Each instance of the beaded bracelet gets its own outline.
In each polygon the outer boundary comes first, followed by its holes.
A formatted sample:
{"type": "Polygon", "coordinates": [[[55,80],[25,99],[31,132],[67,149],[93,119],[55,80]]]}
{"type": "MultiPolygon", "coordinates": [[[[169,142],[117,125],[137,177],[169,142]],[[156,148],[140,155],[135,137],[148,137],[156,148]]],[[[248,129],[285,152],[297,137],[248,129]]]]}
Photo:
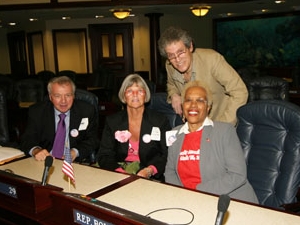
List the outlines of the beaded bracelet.
{"type": "Polygon", "coordinates": [[[147,177],[150,178],[152,175],[151,169],[148,167],[145,168],[145,169],[147,173],[147,177]]]}

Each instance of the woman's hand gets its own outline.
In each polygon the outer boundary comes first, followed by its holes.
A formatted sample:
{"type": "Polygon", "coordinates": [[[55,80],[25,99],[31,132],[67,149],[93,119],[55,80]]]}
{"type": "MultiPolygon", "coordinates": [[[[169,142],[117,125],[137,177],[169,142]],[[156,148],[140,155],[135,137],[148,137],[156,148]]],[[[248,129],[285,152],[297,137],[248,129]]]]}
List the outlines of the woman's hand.
{"type": "Polygon", "coordinates": [[[153,173],[153,169],[151,167],[147,167],[143,169],[138,172],[137,175],[145,178],[149,178],[151,177],[153,173]]]}

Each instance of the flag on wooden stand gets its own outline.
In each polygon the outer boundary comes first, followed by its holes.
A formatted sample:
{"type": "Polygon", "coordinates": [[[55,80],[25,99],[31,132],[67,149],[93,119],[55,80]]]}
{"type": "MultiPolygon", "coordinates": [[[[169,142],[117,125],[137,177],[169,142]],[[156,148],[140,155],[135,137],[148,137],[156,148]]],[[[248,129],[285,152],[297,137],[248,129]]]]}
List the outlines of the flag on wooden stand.
{"type": "Polygon", "coordinates": [[[74,170],[72,164],[72,159],[71,155],[70,150],[67,150],[65,153],[62,169],[62,172],[66,175],[71,179],[74,184],[75,182],[74,170]]]}

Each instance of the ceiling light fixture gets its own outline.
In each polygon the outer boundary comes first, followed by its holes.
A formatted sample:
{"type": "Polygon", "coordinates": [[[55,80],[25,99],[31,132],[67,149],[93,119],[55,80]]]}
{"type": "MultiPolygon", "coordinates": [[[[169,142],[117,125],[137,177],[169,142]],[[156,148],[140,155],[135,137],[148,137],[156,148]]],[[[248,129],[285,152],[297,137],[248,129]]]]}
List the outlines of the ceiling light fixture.
{"type": "Polygon", "coordinates": [[[126,18],[130,15],[131,11],[131,9],[126,9],[123,8],[119,9],[112,9],[110,10],[116,18],[122,20],[126,18]]]}
{"type": "Polygon", "coordinates": [[[270,10],[266,9],[261,9],[259,10],[253,10],[253,13],[258,14],[268,13],[270,10]]]}
{"type": "Polygon", "coordinates": [[[96,15],[95,18],[97,19],[104,18],[104,16],[102,15],[96,15]]]}
{"type": "Polygon", "coordinates": [[[190,7],[190,9],[195,16],[202,17],[206,15],[209,11],[209,9],[212,7],[208,6],[194,6],[190,7]]]}

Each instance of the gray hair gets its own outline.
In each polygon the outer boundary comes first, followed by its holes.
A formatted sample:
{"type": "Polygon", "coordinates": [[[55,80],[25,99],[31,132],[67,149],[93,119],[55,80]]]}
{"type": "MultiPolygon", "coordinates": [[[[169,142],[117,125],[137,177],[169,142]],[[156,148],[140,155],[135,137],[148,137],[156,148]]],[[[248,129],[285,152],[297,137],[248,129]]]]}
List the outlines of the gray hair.
{"type": "Polygon", "coordinates": [[[210,106],[211,107],[213,103],[212,98],[212,93],[208,87],[208,86],[201,82],[202,81],[196,80],[195,81],[191,81],[186,84],[183,89],[181,97],[182,97],[182,102],[184,102],[184,100],[185,94],[188,89],[192,87],[199,87],[205,90],[206,92],[206,98],[208,106],[210,106]]]}
{"type": "Polygon", "coordinates": [[[70,78],[67,76],[59,76],[52,78],[48,83],[47,87],[48,93],[49,94],[51,94],[52,89],[52,85],[56,83],[60,85],[69,84],[72,86],[72,93],[75,94],[76,88],[75,84],[74,83],[71,78],[70,78]]]}
{"type": "MultiPolygon", "coordinates": [[[[183,29],[171,26],[172,27],[167,28],[161,35],[158,41],[158,46],[161,56],[167,58],[167,54],[165,50],[166,46],[173,43],[174,42],[182,41],[187,48],[190,48],[191,44],[193,45],[193,39],[186,30],[183,30],[183,29]]],[[[193,47],[193,52],[194,50],[194,45],[193,47]]]]}
{"type": "Polygon", "coordinates": [[[146,94],[145,101],[146,103],[150,101],[151,96],[149,88],[147,84],[143,78],[140,75],[136,74],[129,74],[131,75],[127,75],[122,84],[119,90],[118,96],[121,102],[125,104],[126,103],[125,98],[125,92],[127,88],[132,86],[135,83],[139,86],[145,90],[146,94]]]}

